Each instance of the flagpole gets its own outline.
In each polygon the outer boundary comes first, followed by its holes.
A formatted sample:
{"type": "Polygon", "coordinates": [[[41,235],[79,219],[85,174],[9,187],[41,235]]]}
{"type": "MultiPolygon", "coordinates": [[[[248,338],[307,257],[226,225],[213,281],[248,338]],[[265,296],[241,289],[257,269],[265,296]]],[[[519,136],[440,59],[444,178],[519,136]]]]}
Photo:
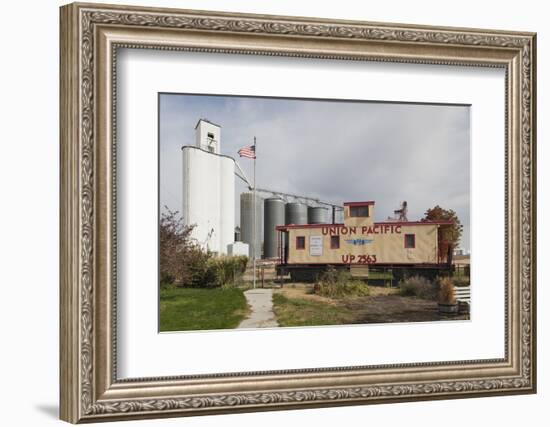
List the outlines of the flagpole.
{"type": "Polygon", "coordinates": [[[256,242],[257,220],[256,191],[256,138],[254,135],[254,157],[253,178],[254,182],[253,191],[253,204],[254,218],[253,241],[253,288],[256,289],[256,242]]]}

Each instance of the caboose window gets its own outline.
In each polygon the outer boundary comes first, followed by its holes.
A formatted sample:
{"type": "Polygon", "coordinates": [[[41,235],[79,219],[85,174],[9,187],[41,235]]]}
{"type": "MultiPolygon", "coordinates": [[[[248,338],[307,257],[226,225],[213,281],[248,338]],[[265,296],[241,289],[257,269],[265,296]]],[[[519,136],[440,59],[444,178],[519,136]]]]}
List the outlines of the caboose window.
{"type": "Polygon", "coordinates": [[[297,236],[296,239],[296,249],[305,249],[305,236],[297,236]]]}
{"type": "Polygon", "coordinates": [[[363,206],[350,206],[350,216],[353,217],[369,217],[369,207],[370,206],[367,205],[363,206]]]}
{"type": "Polygon", "coordinates": [[[404,244],[405,248],[415,248],[415,234],[405,234],[404,237],[404,244]]]}
{"type": "Polygon", "coordinates": [[[340,247],[340,236],[338,235],[334,236],[331,236],[330,239],[330,245],[331,249],[339,249],[340,247]]]}

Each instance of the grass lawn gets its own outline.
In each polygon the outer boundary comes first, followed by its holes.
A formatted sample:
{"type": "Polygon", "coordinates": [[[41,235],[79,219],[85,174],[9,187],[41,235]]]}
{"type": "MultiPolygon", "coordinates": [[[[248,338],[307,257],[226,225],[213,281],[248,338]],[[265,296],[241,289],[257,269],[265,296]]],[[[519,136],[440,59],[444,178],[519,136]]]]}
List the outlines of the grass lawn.
{"type": "Polygon", "coordinates": [[[335,325],[353,323],[354,316],[353,311],[341,306],[336,306],[326,302],[309,300],[296,298],[289,298],[279,293],[274,293],[273,297],[274,311],[280,326],[306,326],[335,325]]]}
{"type": "Polygon", "coordinates": [[[169,288],[160,290],[160,331],[164,332],[171,331],[202,330],[227,329],[236,327],[247,315],[249,309],[242,289],[230,288],[225,289],[219,288],[208,289],[196,288],[169,288]]]}

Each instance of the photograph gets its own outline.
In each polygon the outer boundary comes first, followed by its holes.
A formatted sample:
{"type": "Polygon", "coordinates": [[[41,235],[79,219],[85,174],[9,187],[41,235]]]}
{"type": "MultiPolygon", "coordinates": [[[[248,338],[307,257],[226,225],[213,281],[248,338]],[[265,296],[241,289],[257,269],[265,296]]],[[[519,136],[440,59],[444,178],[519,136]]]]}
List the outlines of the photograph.
{"type": "Polygon", "coordinates": [[[470,105],[337,99],[289,98],[210,94],[158,93],[159,207],[159,332],[374,324],[470,320],[470,105]]]}

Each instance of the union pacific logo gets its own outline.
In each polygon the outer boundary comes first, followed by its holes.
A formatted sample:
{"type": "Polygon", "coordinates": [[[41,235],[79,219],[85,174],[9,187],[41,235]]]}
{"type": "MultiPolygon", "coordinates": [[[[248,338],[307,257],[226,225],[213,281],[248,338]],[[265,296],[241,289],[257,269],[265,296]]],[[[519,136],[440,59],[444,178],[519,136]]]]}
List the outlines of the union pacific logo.
{"type": "Polygon", "coordinates": [[[355,239],[349,239],[345,240],[346,243],[354,245],[363,245],[372,243],[374,241],[371,239],[366,239],[359,238],[355,239]]]}

